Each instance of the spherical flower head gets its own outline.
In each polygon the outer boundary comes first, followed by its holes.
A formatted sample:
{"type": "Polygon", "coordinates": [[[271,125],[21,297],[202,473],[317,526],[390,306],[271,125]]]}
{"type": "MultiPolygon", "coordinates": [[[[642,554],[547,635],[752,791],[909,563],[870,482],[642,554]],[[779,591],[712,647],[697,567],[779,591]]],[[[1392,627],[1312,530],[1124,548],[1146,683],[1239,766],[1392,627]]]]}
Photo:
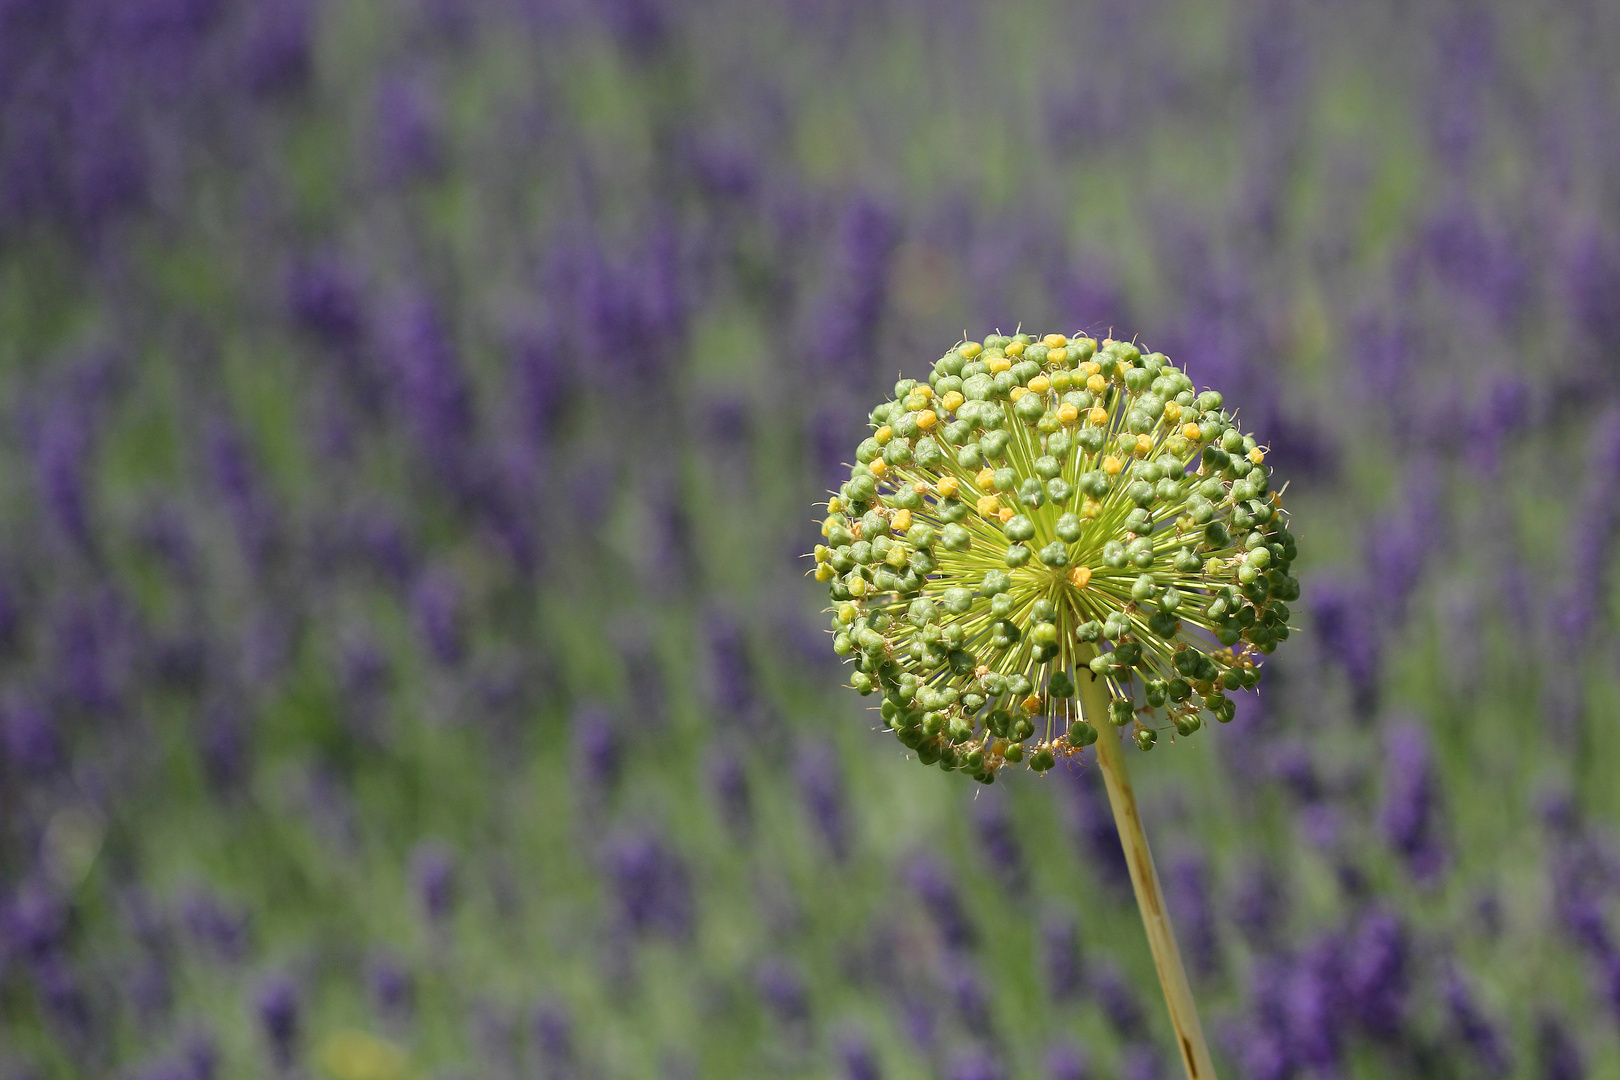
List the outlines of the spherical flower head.
{"type": "Polygon", "coordinates": [[[829,502],[813,574],[831,590],[834,651],[854,664],[850,682],[862,694],[881,693],[883,722],[923,761],[992,782],[1000,768],[1020,761],[1041,772],[1095,742],[1098,722],[1129,728],[1143,751],[1155,745],[1162,730],[1189,737],[1207,715],[1226,723],[1235,711],[1229,694],[1258,684],[1261,658],[1285,639],[1299,583],[1288,571],[1297,551],[1259,444],[1241,431],[1218,391],[1201,390],[1165,356],[1122,341],[1019,334],[960,343],[936,363],[927,383],[903,379],[870,416],[871,435],[859,444],[849,479],[829,502]],[[1101,681],[1111,699],[1107,717],[1083,715],[1077,699],[1084,679],[1101,681]]]}

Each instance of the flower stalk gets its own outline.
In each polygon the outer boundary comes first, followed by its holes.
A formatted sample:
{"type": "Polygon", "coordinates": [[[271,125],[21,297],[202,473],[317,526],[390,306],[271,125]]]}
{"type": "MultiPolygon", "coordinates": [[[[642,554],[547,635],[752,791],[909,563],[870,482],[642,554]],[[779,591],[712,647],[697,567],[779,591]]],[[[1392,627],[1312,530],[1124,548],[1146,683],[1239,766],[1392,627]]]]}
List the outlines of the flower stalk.
{"type": "MultiPolygon", "coordinates": [[[[1216,1076],[1141,820],[1126,761],[1117,736],[1103,728],[1105,734],[1094,744],[1110,803],[1177,1044],[1189,1080],[1212,1080],[1216,1076]]],[[[1100,728],[1107,713],[1109,699],[1103,682],[1095,677],[1081,678],[1079,689],[1083,712],[1100,728]]]]}

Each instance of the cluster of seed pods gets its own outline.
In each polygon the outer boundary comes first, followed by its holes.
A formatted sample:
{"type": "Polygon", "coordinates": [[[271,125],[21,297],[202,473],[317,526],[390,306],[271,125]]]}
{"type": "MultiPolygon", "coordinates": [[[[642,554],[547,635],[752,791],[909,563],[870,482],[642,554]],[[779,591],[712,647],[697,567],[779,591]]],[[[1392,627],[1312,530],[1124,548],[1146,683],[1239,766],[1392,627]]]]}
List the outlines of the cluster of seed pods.
{"type": "Polygon", "coordinates": [[[1005,764],[1023,762],[1040,772],[1096,741],[1095,716],[1083,716],[1076,697],[1078,679],[1104,679],[1110,695],[1109,719],[1149,750],[1165,720],[1182,737],[1199,730],[1205,713],[1224,723],[1234,715],[1229,692],[1257,685],[1261,658],[1289,635],[1290,607],[1300,587],[1288,570],[1297,550],[1259,445],[1239,428],[1217,391],[1202,390],[1166,357],[1123,341],[1017,334],[960,343],[937,362],[926,384],[903,379],[870,416],[871,436],[859,444],[849,479],[828,503],[814,574],[830,588],[835,653],[853,660],[852,686],[863,694],[881,693],[883,722],[925,763],[961,770],[988,784],[1005,764]]]}

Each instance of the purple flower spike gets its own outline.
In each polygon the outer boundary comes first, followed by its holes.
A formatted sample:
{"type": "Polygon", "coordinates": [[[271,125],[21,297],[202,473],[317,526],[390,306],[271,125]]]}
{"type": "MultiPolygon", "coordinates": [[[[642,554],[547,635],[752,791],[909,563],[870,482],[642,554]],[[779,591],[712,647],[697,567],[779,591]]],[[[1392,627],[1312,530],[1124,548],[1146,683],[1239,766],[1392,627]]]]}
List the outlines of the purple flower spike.
{"type": "Polygon", "coordinates": [[[1444,976],[1442,989],[1447,1011],[1457,1040],[1471,1053],[1473,1059],[1489,1078],[1502,1077],[1512,1072],[1512,1057],[1510,1049],[1500,1032],[1479,1007],[1467,983],[1455,968],[1449,968],[1444,976]]]}
{"type": "Polygon", "coordinates": [[[970,921],[958,890],[945,865],[931,855],[923,855],[913,860],[906,870],[907,883],[931,916],[947,948],[961,950],[971,949],[977,943],[977,932],[970,921]]]}
{"type": "Polygon", "coordinates": [[[832,858],[840,864],[848,860],[851,843],[847,796],[842,768],[835,747],[825,742],[805,747],[796,758],[795,770],[806,813],[832,858]]]}
{"type": "Polygon", "coordinates": [[[1048,991],[1054,1000],[1061,1002],[1076,1000],[1083,992],[1085,972],[1082,956],[1078,924],[1071,915],[1052,913],[1043,920],[1041,930],[1044,963],[1048,991]]]}
{"type": "Polygon", "coordinates": [[[1091,1080],[1094,1075],[1090,1068],[1088,1058],[1079,1047],[1068,1043],[1058,1043],[1050,1047],[1044,1058],[1044,1075],[1047,1080],[1091,1080]]]}
{"type": "Polygon", "coordinates": [[[842,1067],[844,1080],[883,1080],[884,1074],[875,1051],[868,1037],[863,1032],[847,1031],[838,1037],[836,1055],[842,1067]]]}
{"type": "Polygon", "coordinates": [[[1446,850],[1439,838],[1440,784],[1425,731],[1415,724],[1407,723],[1391,728],[1385,739],[1385,790],[1378,822],[1386,840],[1405,863],[1409,873],[1420,883],[1434,883],[1446,864],[1446,850]]]}
{"type": "Polygon", "coordinates": [[[1028,869],[1006,801],[1000,789],[991,789],[982,792],[971,804],[972,821],[983,852],[996,878],[1013,897],[1021,897],[1028,892],[1028,869]]]}
{"type": "Polygon", "coordinates": [[[594,792],[607,793],[614,788],[622,771],[623,763],[623,747],[610,715],[604,708],[594,705],[586,705],[577,711],[573,720],[574,738],[574,754],[584,781],[594,792]]]}
{"type": "Polygon", "coordinates": [[[448,568],[440,567],[424,573],[414,585],[411,598],[416,627],[430,655],[440,663],[448,667],[458,666],[465,657],[467,632],[462,591],[458,580],[448,568]]]}
{"type": "Polygon", "coordinates": [[[289,1071],[296,1058],[300,1033],[300,1006],[298,989],[291,979],[284,975],[272,975],[262,982],[255,995],[255,1008],[260,1026],[270,1050],[273,1066],[279,1071],[289,1071]]]}
{"type": "Polygon", "coordinates": [[[610,843],[606,855],[606,874],[616,896],[622,921],[631,931],[644,935],[658,933],[677,940],[686,940],[693,933],[694,901],[689,873],[679,854],[658,834],[643,831],[621,835],[610,843]]]}
{"type": "Polygon", "coordinates": [[[424,913],[431,923],[442,924],[451,916],[457,897],[457,871],[454,853],[446,844],[428,840],[418,846],[411,856],[411,875],[414,891],[424,913]]]}
{"type": "Polygon", "coordinates": [[[780,957],[770,957],[759,965],[755,982],[762,1001],[778,1022],[786,1026],[802,1026],[809,1023],[810,1008],[807,990],[802,976],[795,965],[780,957]]]}

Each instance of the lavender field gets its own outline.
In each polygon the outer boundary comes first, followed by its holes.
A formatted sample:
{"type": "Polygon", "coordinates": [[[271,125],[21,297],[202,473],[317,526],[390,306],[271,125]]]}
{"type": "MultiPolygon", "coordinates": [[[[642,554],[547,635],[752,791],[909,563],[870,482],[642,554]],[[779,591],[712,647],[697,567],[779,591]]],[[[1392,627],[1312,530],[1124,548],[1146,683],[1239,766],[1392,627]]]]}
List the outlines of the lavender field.
{"type": "Polygon", "coordinates": [[[517,1080],[833,1078],[837,1080],[1173,1080],[1181,1074],[1106,794],[1089,761],[982,786],[909,760],[833,652],[825,588],[807,576],[828,492],[846,480],[871,409],[961,341],[1023,330],[1137,339],[1216,388],[1263,445],[1299,542],[1292,636],[1229,723],[1130,757],[1183,953],[1224,1080],[1576,1080],[1620,1077],[1620,73],[1620,7],[1599,3],[975,3],[968,0],[0,0],[0,1080],[517,1080]]]}

